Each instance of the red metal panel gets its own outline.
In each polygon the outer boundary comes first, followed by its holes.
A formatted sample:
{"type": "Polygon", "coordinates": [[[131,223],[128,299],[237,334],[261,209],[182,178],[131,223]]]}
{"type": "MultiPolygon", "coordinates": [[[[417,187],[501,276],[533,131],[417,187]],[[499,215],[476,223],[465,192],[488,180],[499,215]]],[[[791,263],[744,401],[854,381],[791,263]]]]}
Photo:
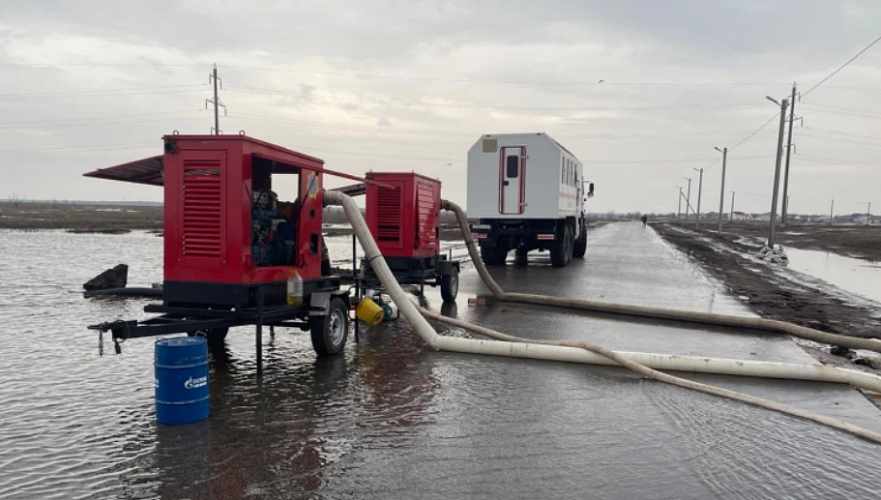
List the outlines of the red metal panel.
{"type": "Polygon", "coordinates": [[[371,172],[368,177],[380,183],[397,187],[396,190],[368,184],[367,189],[367,223],[383,255],[391,257],[424,257],[438,255],[439,249],[440,181],[413,173],[371,172]]]}

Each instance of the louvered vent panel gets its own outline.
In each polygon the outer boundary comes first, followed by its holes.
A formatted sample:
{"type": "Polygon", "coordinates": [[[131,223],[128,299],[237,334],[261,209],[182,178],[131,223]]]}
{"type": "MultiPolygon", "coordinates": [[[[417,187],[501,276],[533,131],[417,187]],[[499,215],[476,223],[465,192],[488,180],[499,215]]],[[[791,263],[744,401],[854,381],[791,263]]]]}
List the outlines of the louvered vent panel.
{"type": "Polygon", "coordinates": [[[402,206],[400,189],[392,189],[379,187],[377,197],[377,228],[378,232],[377,236],[379,241],[390,243],[399,243],[402,237],[401,232],[401,216],[402,206]]]}
{"type": "Polygon", "coordinates": [[[187,161],[184,167],[183,184],[183,220],[182,231],[183,257],[220,258],[222,246],[222,182],[219,160],[187,161]]]}

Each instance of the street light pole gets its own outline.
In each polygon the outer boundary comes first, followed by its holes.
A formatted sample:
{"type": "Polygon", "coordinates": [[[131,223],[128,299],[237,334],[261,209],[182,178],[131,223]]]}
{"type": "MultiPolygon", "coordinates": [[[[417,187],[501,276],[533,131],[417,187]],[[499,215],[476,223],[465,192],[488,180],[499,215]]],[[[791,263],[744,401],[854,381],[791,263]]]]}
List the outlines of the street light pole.
{"type": "Polygon", "coordinates": [[[721,150],[717,147],[715,147],[716,150],[722,152],[723,156],[722,165],[721,186],[720,191],[720,203],[718,223],[718,232],[721,233],[722,231],[723,217],[724,203],[725,183],[726,173],[727,151],[727,146],[721,150]]]}
{"type": "Polygon", "coordinates": [[[694,168],[694,170],[699,172],[699,188],[697,209],[696,220],[696,229],[700,230],[700,220],[701,206],[702,188],[702,184],[703,168],[700,169],[694,168]]]}
{"type": "Polygon", "coordinates": [[[773,249],[775,242],[775,232],[779,185],[780,181],[783,142],[784,136],[784,126],[786,119],[786,112],[788,105],[788,100],[784,99],[779,103],[771,97],[767,97],[768,100],[780,105],[780,118],[778,134],[778,139],[775,170],[770,217],[770,224],[768,242],[768,246],[773,249]]]}
{"type": "Polygon", "coordinates": [[[686,209],[685,220],[687,223],[688,219],[689,211],[691,206],[690,203],[691,183],[692,179],[687,177],[684,178],[688,181],[688,187],[686,201],[686,209]]]}

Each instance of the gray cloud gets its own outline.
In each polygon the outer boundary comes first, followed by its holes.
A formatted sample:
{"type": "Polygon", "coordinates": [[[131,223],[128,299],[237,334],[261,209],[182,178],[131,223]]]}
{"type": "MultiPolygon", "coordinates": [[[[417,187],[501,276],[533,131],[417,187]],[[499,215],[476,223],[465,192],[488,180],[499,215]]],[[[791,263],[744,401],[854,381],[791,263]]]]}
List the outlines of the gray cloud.
{"type": "MultiPolygon", "coordinates": [[[[881,13],[881,4],[869,1],[586,1],[317,2],[298,5],[277,1],[54,2],[6,1],[0,25],[0,64],[0,92],[0,197],[12,194],[34,198],[100,198],[159,199],[158,190],[82,179],[82,171],[160,152],[158,137],[175,129],[185,133],[206,133],[212,123],[209,111],[198,112],[209,93],[206,74],[216,61],[226,90],[220,95],[230,112],[220,128],[230,133],[238,130],[325,158],[333,168],[354,173],[385,169],[416,170],[442,178],[454,199],[464,200],[464,154],[480,133],[546,130],[584,160],[599,191],[591,206],[598,210],[675,210],[676,187],[696,167],[709,166],[717,156],[712,146],[733,146],[775,112],[764,96],[784,97],[792,80],[807,85],[817,81],[879,34],[873,22],[881,13]],[[668,84],[632,87],[627,83],[668,84]]],[[[798,150],[793,172],[793,209],[822,211],[828,197],[858,201],[876,198],[881,171],[853,164],[877,165],[879,119],[825,106],[872,110],[874,91],[840,87],[881,88],[880,52],[872,51],[808,98],[800,109],[809,129],[796,131],[798,150]],[[808,156],[851,162],[808,160],[808,156]],[[869,144],[843,143],[843,138],[869,144]]],[[[773,124],[731,154],[729,184],[748,211],[767,211],[775,137],[773,124]]],[[[712,167],[705,176],[706,197],[717,196],[719,167],[712,167]]]]}

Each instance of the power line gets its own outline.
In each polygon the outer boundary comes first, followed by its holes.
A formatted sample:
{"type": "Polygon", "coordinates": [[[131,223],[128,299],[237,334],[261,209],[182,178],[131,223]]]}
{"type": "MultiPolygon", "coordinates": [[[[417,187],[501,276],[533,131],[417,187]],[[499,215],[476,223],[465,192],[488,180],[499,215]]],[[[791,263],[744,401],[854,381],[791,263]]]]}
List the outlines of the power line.
{"type": "Polygon", "coordinates": [[[278,95],[335,100],[352,104],[359,102],[377,103],[385,105],[406,106],[417,106],[441,108],[486,109],[533,110],[553,110],[557,111],[566,110],[601,111],[636,110],[666,110],[689,109],[726,108],[736,108],[757,107],[761,105],[752,103],[726,104],[692,105],[646,106],[519,106],[465,103],[436,103],[420,101],[414,102],[398,102],[387,99],[377,99],[329,94],[302,93],[278,90],[235,86],[227,86],[226,90],[232,92],[240,92],[258,94],[278,95]]]}
{"type": "Polygon", "coordinates": [[[134,149],[146,147],[151,147],[161,149],[161,144],[158,144],[156,140],[149,142],[142,142],[115,144],[110,144],[83,146],[57,147],[23,149],[15,150],[0,150],[0,155],[9,154],[26,154],[52,152],[62,152],[84,150],[111,150],[134,149]]]}
{"type": "Polygon", "coordinates": [[[210,66],[210,63],[196,63],[182,64],[174,63],[170,64],[164,63],[159,64],[146,62],[140,63],[96,63],[92,62],[86,63],[56,63],[50,62],[30,63],[0,62],[0,66],[19,67],[63,66],[104,67],[153,67],[157,68],[166,67],[201,67],[210,66]]]}
{"type": "Polygon", "coordinates": [[[799,154],[798,157],[809,161],[824,162],[830,162],[842,164],[848,166],[853,166],[859,168],[874,170],[881,170],[881,167],[855,162],[849,160],[845,160],[825,157],[821,157],[799,154]]]}
{"type": "Polygon", "coordinates": [[[88,121],[110,119],[127,118],[151,116],[190,113],[197,112],[201,112],[204,110],[183,110],[181,111],[175,111],[159,112],[119,115],[112,115],[96,117],[89,117],[73,118],[46,120],[20,121],[16,122],[0,122],[0,126],[9,125],[25,125],[51,123],[72,122],[88,121]]]}
{"type": "MultiPolygon", "coordinates": [[[[144,124],[157,123],[162,123],[176,127],[179,122],[184,122],[204,120],[204,117],[177,117],[169,118],[148,120],[126,121],[115,121],[87,123],[66,124],[64,123],[40,125],[39,129],[68,128],[84,129],[89,128],[98,128],[110,126],[124,125],[129,126],[136,126],[144,124]]],[[[10,130],[20,128],[10,126],[0,126],[0,130],[10,130]]],[[[21,127],[21,128],[28,129],[28,127],[21,127]]]]}
{"type": "Polygon", "coordinates": [[[877,135],[872,135],[858,134],[849,132],[839,131],[828,129],[822,129],[806,126],[805,125],[804,129],[818,132],[837,134],[848,136],[881,140],[881,136],[877,135]]]}
{"type": "Polygon", "coordinates": [[[98,93],[100,94],[109,93],[154,90],[161,90],[178,88],[197,87],[202,87],[206,85],[202,84],[188,84],[186,85],[156,86],[150,87],[140,87],[121,89],[102,89],[75,91],[45,92],[24,93],[12,94],[0,94],[0,98],[6,97],[15,98],[40,97],[63,96],[72,96],[84,94],[91,94],[98,93]]]}
{"type": "Polygon", "coordinates": [[[881,112],[869,111],[863,109],[829,105],[824,104],[810,103],[803,103],[801,104],[811,107],[816,107],[832,109],[846,111],[850,111],[864,114],[868,114],[877,115],[881,116],[881,112]]]}
{"type": "Polygon", "coordinates": [[[779,116],[779,111],[772,116],[762,125],[757,129],[745,138],[732,147],[728,149],[729,153],[752,138],[756,135],[779,116]]]}
{"type": "MultiPolygon", "coordinates": [[[[266,115],[258,115],[246,113],[230,113],[230,117],[240,119],[316,127],[333,128],[346,130],[365,131],[384,133],[395,133],[429,135],[441,135],[467,137],[480,137],[483,132],[457,132],[423,129],[405,129],[377,126],[362,126],[342,123],[299,120],[294,120],[266,115]]],[[[685,131],[677,133],[663,134],[642,134],[632,133],[610,134],[562,134],[550,133],[554,137],[578,139],[657,139],[685,137],[720,135],[743,132],[743,128],[734,130],[698,131],[685,131]]]]}
{"type": "Polygon", "coordinates": [[[854,61],[865,52],[881,40],[881,35],[868,45],[837,69],[824,78],[819,82],[802,94],[802,98],[805,97],[817,88],[830,79],[854,61]]]}
{"type": "MultiPolygon", "coordinates": [[[[873,119],[877,119],[881,118],[881,115],[877,114],[868,114],[871,112],[853,113],[854,112],[839,111],[832,109],[826,109],[821,108],[817,109],[812,109],[815,111],[832,114],[842,115],[865,118],[873,119]]],[[[807,104],[808,108],[814,108],[816,105],[807,104]]]]}
{"type": "Polygon", "coordinates": [[[840,142],[852,144],[866,145],[878,147],[881,147],[881,143],[873,143],[861,141],[857,141],[839,138],[835,138],[825,137],[809,134],[802,134],[806,137],[828,141],[833,142],[840,142]]]}

